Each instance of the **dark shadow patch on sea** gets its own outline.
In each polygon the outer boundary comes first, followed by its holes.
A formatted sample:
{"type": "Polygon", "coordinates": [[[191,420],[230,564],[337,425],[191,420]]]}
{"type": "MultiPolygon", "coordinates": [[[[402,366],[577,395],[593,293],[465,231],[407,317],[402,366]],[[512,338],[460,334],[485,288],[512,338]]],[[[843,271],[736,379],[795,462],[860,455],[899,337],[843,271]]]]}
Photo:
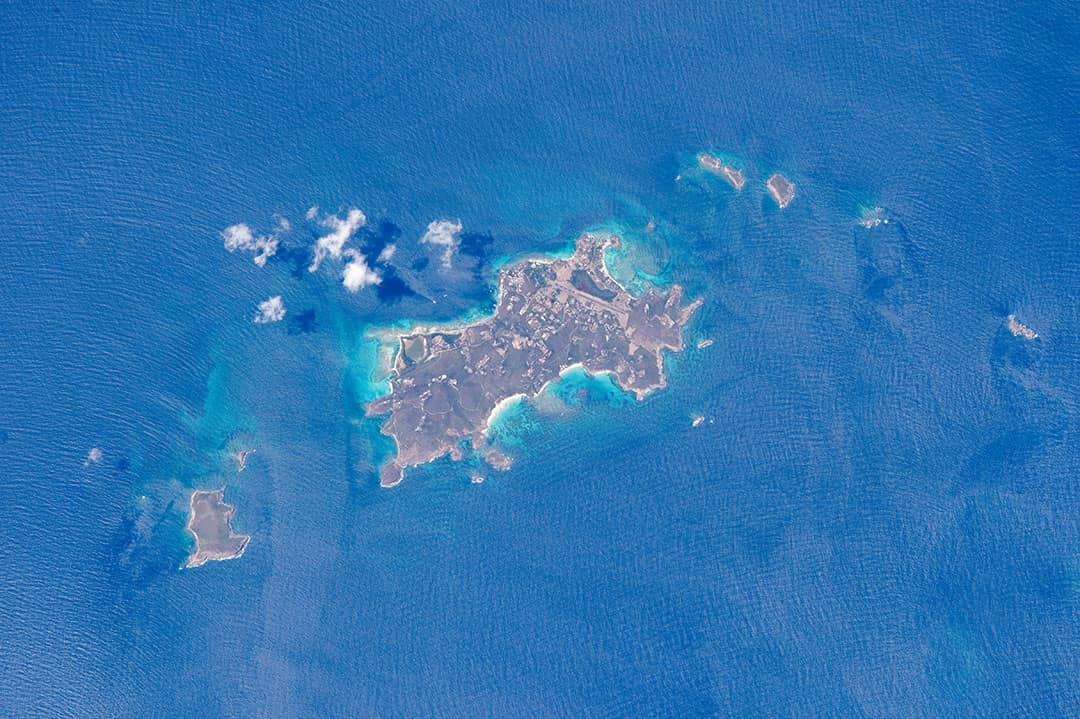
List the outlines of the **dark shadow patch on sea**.
{"type": "Polygon", "coordinates": [[[1068,396],[1046,379],[1037,367],[1042,344],[1039,338],[1028,340],[1014,335],[1003,325],[993,336],[989,359],[992,379],[994,411],[990,425],[981,431],[981,439],[960,466],[954,486],[971,488],[1004,486],[1015,492],[1044,491],[1048,462],[1069,439],[1073,413],[1068,396]]]}
{"type": "Polygon", "coordinates": [[[117,558],[117,567],[127,581],[120,584],[126,594],[147,587],[163,576],[173,574],[184,564],[194,542],[186,530],[187,512],[176,499],[171,499],[163,505],[152,495],[145,495],[138,498],[117,527],[112,544],[113,555],[117,558]]]}
{"type": "Polygon", "coordinates": [[[462,232],[457,239],[457,243],[449,255],[444,255],[444,248],[406,242],[399,244],[395,259],[374,265],[382,277],[381,283],[375,287],[376,296],[387,305],[403,299],[415,299],[424,300],[411,309],[410,319],[421,322],[438,322],[461,319],[463,315],[486,314],[493,305],[496,277],[493,271],[498,255],[495,251],[496,239],[488,232],[462,232]],[[400,272],[393,265],[395,261],[399,262],[400,272]]]}
{"type": "Polygon", "coordinates": [[[421,297],[398,274],[394,268],[388,266],[380,270],[382,277],[381,282],[375,286],[375,291],[379,300],[385,303],[393,303],[409,297],[421,297]]]}
{"type": "Polygon", "coordinates": [[[1005,431],[977,449],[967,461],[961,471],[959,479],[962,484],[991,485],[1010,483],[1017,473],[1018,468],[1027,463],[1044,444],[1046,439],[1044,433],[1034,426],[1025,426],[1005,431]]]}
{"type": "Polygon", "coordinates": [[[360,506],[377,498],[371,493],[379,490],[379,471],[381,466],[396,455],[396,446],[393,439],[381,432],[382,425],[387,420],[386,416],[366,417],[364,409],[366,405],[352,390],[346,389],[346,406],[352,408],[346,420],[345,435],[346,476],[349,486],[350,501],[360,506]]]}
{"type": "Polygon", "coordinates": [[[918,249],[910,239],[902,223],[894,219],[889,223],[870,228],[858,227],[854,229],[854,240],[859,272],[858,281],[864,299],[875,305],[896,309],[908,303],[925,288],[925,274],[922,264],[918,258],[918,249]]]}
{"type": "Polygon", "coordinates": [[[490,233],[463,232],[460,237],[459,251],[465,255],[483,260],[490,256],[491,250],[494,244],[494,238],[490,233]]]}
{"type": "Polygon", "coordinates": [[[273,262],[282,262],[288,266],[290,277],[298,281],[303,280],[308,273],[308,268],[313,258],[312,252],[309,246],[293,246],[282,243],[274,256],[269,259],[273,262]]]}
{"type": "Polygon", "coordinates": [[[384,219],[377,223],[367,225],[359,230],[359,248],[369,265],[375,265],[379,257],[388,246],[397,242],[400,238],[402,233],[399,227],[391,221],[384,219]]]}
{"type": "Polygon", "coordinates": [[[401,229],[390,220],[383,219],[375,223],[367,225],[357,232],[355,242],[367,265],[378,271],[382,281],[373,287],[377,298],[384,303],[394,303],[406,298],[420,296],[405,280],[391,263],[391,257],[393,249],[397,247],[402,235],[401,229]],[[388,247],[392,252],[387,253],[388,247]]]}
{"type": "Polygon", "coordinates": [[[1019,369],[1028,369],[1032,367],[1036,360],[1041,344],[1041,339],[1028,340],[1014,335],[1008,329],[1003,319],[1002,327],[995,333],[991,348],[991,366],[998,370],[1008,367],[1019,369]]]}
{"type": "Polygon", "coordinates": [[[319,326],[317,315],[314,309],[308,309],[301,312],[287,316],[287,331],[289,335],[308,334],[316,332],[319,326]]]}
{"type": "Polygon", "coordinates": [[[487,300],[491,293],[488,283],[490,278],[492,251],[494,244],[494,237],[488,233],[465,232],[460,235],[458,252],[463,261],[464,268],[470,272],[473,281],[465,287],[465,297],[471,300],[487,300]]]}

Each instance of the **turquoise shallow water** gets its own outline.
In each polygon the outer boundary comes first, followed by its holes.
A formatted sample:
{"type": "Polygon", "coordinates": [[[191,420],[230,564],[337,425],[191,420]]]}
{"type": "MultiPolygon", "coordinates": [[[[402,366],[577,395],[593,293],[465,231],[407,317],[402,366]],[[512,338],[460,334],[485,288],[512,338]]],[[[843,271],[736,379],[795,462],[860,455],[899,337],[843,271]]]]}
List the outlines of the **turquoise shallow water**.
{"type": "Polygon", "coordinates": [[[1076,716],[1080,703],[1078,411],[1076,180],[1077,14],[1065,4],[796,3],[431,5],[427,3],[193,6],[10,5],[0,10],[0,272],[0,675],[2,716],[1076,716]],[[369,329],[491,311],[493,271],[508,257],[562,249],[585,228],[616,226],[639,241],[611,260],[614,273],[641,281],[678,282],[706,302],[687,331],[688,351],[668,358],[669,387],[637,403],[604,380],[575,374],[499,420],[516,465],[472,484],[473,465],[438,461],[383,491],[373,470],[391,448],[362,408],[380,390],[369,329]],[[373,257],[393,243],[383,284],[351,295],[340,284],[341,262],[309,274],[310,248],[325,229],[303,218],[313,204],[326,214],[360,207],[370,219],[351,244],[373,257]],[[243,558],[183,571],[187,492],[222,485],[251,544],[243,558]],[[270,233],[284,216],[293,227],[265,268],[223,247],[221,231],[239,221],[270,233]],[[691,167],[702,149],[742,163],[749,180],[741,193],[691,167]],[[420,238],[434,219],[460,220],[463,229],[450,271],[420,238]],[[774,170],[796,182],[796,200],[781,213],[762,187],[774,170]],[[279,294],[289,312],[281,323],[253,324],[258,302],[279,294]],[[1010,313],[1040,335],[1027,342],[1006,329],[1010,313]],[[241,475],[227,456],[241,446],[256,449],[241,475]],[[879,205],[890,222],[865,229],[858,221],[879,205]]]}

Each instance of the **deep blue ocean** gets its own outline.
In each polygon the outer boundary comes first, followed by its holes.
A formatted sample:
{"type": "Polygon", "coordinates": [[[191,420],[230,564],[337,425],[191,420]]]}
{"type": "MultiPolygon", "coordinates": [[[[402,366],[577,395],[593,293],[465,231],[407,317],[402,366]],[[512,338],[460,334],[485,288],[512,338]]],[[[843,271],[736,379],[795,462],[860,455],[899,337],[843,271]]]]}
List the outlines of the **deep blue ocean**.
{"type": "Polygon", "coordinates": [[[376,2],[238,3],[3,3],[0,19],[0,717],[1080,717],[1080,12],[1074,3],[542,2],[494,3],[376,2]],[[469,464],[439,461],[382,490],[374,467],[389,450],[362,404],[380,390],[369,327],[447,319],[491,308],[494,268],[514,255],[559,249],[587,228],[615,226],[632,242],[631,272],[680,284],[705,303],[687,329],[688,351],[668,357],[669,387],[637,403],[602,380],[576,376],[504,417],[497,432],[517,463],[475,485],[469,464]],[[222,487],[250,544],[243,558],[182,570],[193,540],[184,532],[190,489],[222,487]],[[370,263],[392,243],[381,284],[352,293],[341,286],[342,259],[307,272],[322,218],[357,207],[368,219],[350,242],[370,263]],[[265,236],[291,223],[265,267],[223,246],[222,230],[241,222],[265,236]],[[694,168],[699,151],[718,152],[747,171],[742,192],[694,168]],[[449,270],[423,234],[440,218],[463,225],[449,270]],[[763,189],[772,171],[796,183],[796,200],[781,212],[763,189]],[[280,294],[288,312],[281,322],[254,324],[258,303],[280,294]],[[228,455],[240,447],[256,449],[241,474],[228,455]],[[1039,334],[1030,341],[1009,331],[1008,316],[1039,334]],[[888,223],[860,225],[873,207],[888,223]]]}

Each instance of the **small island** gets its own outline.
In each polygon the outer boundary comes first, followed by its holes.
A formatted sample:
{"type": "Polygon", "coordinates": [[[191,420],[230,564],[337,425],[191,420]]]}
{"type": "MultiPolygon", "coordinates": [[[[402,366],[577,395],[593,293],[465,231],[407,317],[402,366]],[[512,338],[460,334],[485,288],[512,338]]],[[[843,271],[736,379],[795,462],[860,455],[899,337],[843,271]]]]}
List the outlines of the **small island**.
{"type": "Polygon", "coordinates": [[[781,209],[787,208],[794,196],[795,186],[783,176],[777,173],[769,177],[766,184],[768,190],[781,209]]]}
{"type": "Polygon", "coordinates": [[[243,472],[247,466],[248,458],[256,451],[253,449],[239,449],[228,456],[236,462],[236,469],[237,473],[243,472]]]}
{"type": "Polygon", "coordinates": [[[1036,339],[1039,335],[1029,327],[1019,322],[1014,314],[1010,314],[1007,318],[1007,325],[1009,330],[1013,335],[1030,341],[1036,339]]]}
{"type": "Polygon", "coordinates": [[[490,422],[502,407],[521,397],[532,397],[570,368],[580,366],[592,373],[610,373],[618,385],[640,397],[665,385],[662,350],[683,350],[682,328],[702,300],[682,304],[682,287],[674,284],[667,293],[653,289],[635,297],[608,274],[604,258],[607,249],[620,246],[620,237],[608,234],[585,234],[577,240],[573,254],[560,259],[530,257],[500,270],[497,303],[493,316],[471,323],[421,328],[405,333],[387,333],[381,337],[396,344],[389,394],[368,404],[367,415],[388,415],[381,432],[395,439],[398,453],[381,467],[380,484],[391,487],[401,481],[405,467],[420,465],[445,455],[461,460],[466,441],[494,467],[508,467],[510,459],[484,443],[490,422]]]}
{"type": "Polygon", "coordinates": [[[871,229],[883,224],[889,224],[889,219],[885,211],[882,207],[876,206],[872,208],[862,208],[860,213],[861,217],[857,224],[865,228],[871,229]]]}
{"type": "Polygon", "coordinates": [[[745,183],[745,178],[741,170],[737,169],[731,165],[726,163],[718,157],[705,153],[698,154],[698,162],[700,167],[723,177],[731,184],[734,189],[738,191],[742,189],[745,183]]]}
{"type": "Polygon", "coordinates": [[[236,507],[223,502],[224,487],[216,490],[193,490],[190,499],[190,516],[186,526],[187,531],[195,537],[196,547],[184,566],[191,568],[198,567],[209,561],[229,560],[242,556],[250,539],[249,535],[235,534],[231,531],[230,522],[236,507]]]}

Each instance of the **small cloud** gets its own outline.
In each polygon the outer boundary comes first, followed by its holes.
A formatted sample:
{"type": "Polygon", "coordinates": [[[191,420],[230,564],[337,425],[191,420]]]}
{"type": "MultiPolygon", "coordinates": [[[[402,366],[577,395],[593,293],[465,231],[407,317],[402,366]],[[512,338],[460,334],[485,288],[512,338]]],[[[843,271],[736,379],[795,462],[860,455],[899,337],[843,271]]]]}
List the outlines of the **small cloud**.
{"type": "Polygon", "coordinates": [[[396,252],[396,245],[392,244],[388,244],[379,253],[376,260],[377,263],[385,263],[390,261],[396,252]]]}
{"type": "Polygon", "coordinates": [[[453,254],[458,244],[458,235],[462,229],[461,221],[454,221],[443,219],[434,221],[429,224],[426,232],[421,239],[422,243],[437,245],[444,247],[443,258],[443,268],[450,268],[453,254]]]}
{"type": "Polygon", "coordinates": [[[314,205],[308,209],[304,217],[309,221],[313,221],[316,217],[319,209],[317,205],[314,205]]]}
{"type": "Polygon", "coordinates": [[[356,292],[365,287],[379,284],[382,278],[377,272],[368,266],[362,254],[355,250],[349,250],[343,253],[351,259],[343,270],[343,285],[351,292],[356,292]]]}
{"type": "Polygon", "coordinates": [[[276,253],[278,242],[275,236],[263,236],[255,237],[247,225],[239,224],[227,228],[223,234],[226,248],[231,252],[239,250],[250,251],[254,253],[253,262],[259,266],[264,266],[268,258],[276,253]]]}
{"type": "Polygon", "coordinates": [[[101,449],[97,447],[94,447],[90,449],[84,462],[84,466],[88,467],[92,464],[98,464],[102,461],[103,453],[101,449]]]}
{"type": "Polygon", "coordinates": [[[231,252],[241,249],[250,249],[254,243],[254,237],[251,228],[242,222],[228,227],[221,233],[224,240],[225,248],[231,252]]]}
{"type": "MultiPolygon", "coordinates": [[[[344,219],[334,215],[327,215],[319,223],[332,231],[319,239],[316,244],[312,264],[308,267],[310,273],[316,271],[324,258],[340,259],[344,246],[358,228],[362,227],[366,222],[366,218],[363,212],[358,209],[354,208],[349,210],[344,219]]],[[[317,206],[308,210],[308,217],[314,218],[313,210],[317,213],[317,206]]]]}
{"type": "Polygon", "coordinates": [[[272,323],[282,320],[286,313],[286,309],[283,303],[281,296],[274,296],[258,304],[259,313],[254,317],[254,322],[258,324],[272,323]]]}
{"type": "Polygon", "coordinates": [[[278,235],[288,229],[288,222],[282,218],[277,230],[270,235],[262,235],[256,236],[248,224],[240,223],[227,227],[221,234],[226,249],[230,252],[235,252],[239,250],[254,252],[253,262],[259,266],[264,266],[268,258],[276,254],[279,243],[278,235]]]}

